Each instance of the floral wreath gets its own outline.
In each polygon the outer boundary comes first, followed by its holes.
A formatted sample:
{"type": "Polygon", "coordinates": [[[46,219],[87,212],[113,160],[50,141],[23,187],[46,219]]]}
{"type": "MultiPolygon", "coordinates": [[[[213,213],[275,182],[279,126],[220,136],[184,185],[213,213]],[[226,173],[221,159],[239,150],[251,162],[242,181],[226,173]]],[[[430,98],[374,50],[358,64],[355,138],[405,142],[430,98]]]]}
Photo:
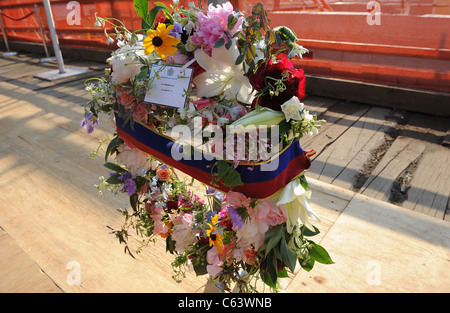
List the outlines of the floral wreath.
{"type": "MultiPolygon", "coordinates": [[[[310,221],[311,216],[319,220],[309,203],[311,195],[304,172],[309,166],[309,156],[314,152],[301,150],[298,143],[302,135],[315,135],[323,122],[309,113],[300,101],[305,95],[305,77],[302,69],[296,69],[290,60],[307,52],[305,48],[297,44],[298,38],[292,30],[283,26],[270,29],[266,13],[261,3],[256,4],[247,18],[228,2],[217,6],[209,5],[206,12],[191,2],[186,9],[176,1],[169,7],[159,2],[150,11],[147,0],[134,0],[136,13],[142,18],[142,29],[131,33],[120,20],[96,17],[95,26],[104,27],[108,44],[117,41],[118,48],[107,61],[109,65],[105,77],[86,80],[85,84],[92,97],[87,104],[81,124],[90,135],[98,124],[101,113],[110,114],[117,132],[100,143],[99,148],[90,155],[94,159],[107,142],[104,165],[111,171],[109,178],[102,177],[98,188],[128,194],[132,210],[122,210],[125,220],[121,229],[113,232],[129,254],[134,256],[127,245],[130,227],[143,237],[142,248],[160,237],[165,238],[167,251],[174,254],[173,277],[178,283],[184,277],[187,269],[193,269],[197,275],[209,274],[209,280],[222,291],[257,292],[256,284],[260,279],[273,290],[280,290],[279,278],[288,277],[288,271],[293,273],[298,262],[303,269],[310,271],[316,262],[327,264],[334,263],[325,249],[310,239],[320,232],[310,221]],[[196,122],[203,131],[210,125],[220,130],[230,126],[256,126],[277,127],[278,135],[275,139],[265,137],[257,130],[254,138],[249,135],[243,140],[244,160],[213,160],[207,167],[210,172],[210,181],[204,180],[205,192],[199,195],[192,190],[193,180],[180,178],[178,169],[186,169],[168,157],[165,161],[160,148],[152,147],[157,142],[174,144],[175,140],[168,135],[170,130],[180,124],[194,130],[196,122]],[[281,182],[283,187],[267,196],[257,196],[271,184],[254,189],[256,197],[248,194],[243,179],[244,170],[258,179],[255,169],[265,157],[260,153],[255,160],[248,157],[255,148],[255,141],[259,147],[273,148],[277,143],[286,148],[272,159],[278,158],[295,148],[294,159],[286,161],[296,168],[299,156],[305,165],[295,176],[281,182]],[[155,64],[192,69],[192,82],[185,92],[186,104],[178,108],[151,103],[144,101],[159,78],[157,73],[150,75],[155,64]],[[107,33],[106,24],[113,26],[113,33],[107,33]]],[[[221,150],[221,157],[236,147],[226,146],[226,139],[221,149],[208,149],[212,153],[221,150]]],[[[198,167],[206,164],[202,161],[197,161],[198,167]]],[[[184,144],[186,151],[191,146],[184,144]]]]}

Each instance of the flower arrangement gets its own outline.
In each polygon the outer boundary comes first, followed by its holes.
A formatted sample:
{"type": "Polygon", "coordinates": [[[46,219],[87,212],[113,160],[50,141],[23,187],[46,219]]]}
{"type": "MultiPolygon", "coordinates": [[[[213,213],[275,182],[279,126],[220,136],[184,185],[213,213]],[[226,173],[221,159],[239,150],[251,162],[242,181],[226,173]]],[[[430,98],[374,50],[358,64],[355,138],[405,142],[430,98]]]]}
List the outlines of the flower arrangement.
{"type": "MultiPolygon", "coordinates": [[[[318,218],[309,203],[311,194],[304,172],[309,166],[311,150],[303,151],[298,143],[302,135],[315,135],[323,122],[310,114],[300,101],[305,95],[305,78],[303,70],[295,68],[290,60],[308,51],[296,43],[298,39],[293,31],[284,26],[271,29],[268,24],[267,13],[259,2],[247,18],[228,2],[217,6],[209,5],[206,12],[191,2],[186,9],[176,1],[169,7],[159,2],[150,10],[147,0],[134,0],[136,12],[142,19],[142,29],[131,32],[119,20],[96,17],[96,25],[104,28],[107,23],[113,27],[114,33],[105,32],[108,43],[117,42],[118,48],[109,59],[105,77],[87,80],[86,87],[93,97],[87,104],[81,126],[92,134],[102,113],[110,114],[114,122],[115,134],[101,143],[109,142],[105,154],[105,165],[112,173],[96,187],[128,194],[132,211],[122,210],[125,220],[122,229],[113,231],[122,243],[127,244],[131,227],[143,238],[143,247],[160,237],[165,239],[167,251],[173,254],[174,279],[180,281],[190,267],[198,275],[209,274],[210,279],[223,291],[231,291],[234,285],[241,292],[257,292],[256,283],[259,279],[276,291],[279,287],[279,278],[288,277],[288,271],[294,272],[297,263],[309,272],[316,262],[331,264],[332,260],[325,249],[309,238],[320,233],[309,218],[318,218]],[[174,84],[185,78],[185,71],[191,69],[187,86],[179,96],[183,99],[181,107],[173,107],[170,103],[156,104],[146,98],[154,93],[164,69],[172,77],[178,69],[174,84]],[[247,176],[258,180],[264,173],[259,169],[269,161],[280,160],[284,172],[268,171],[279,184],[246,182],[247,176]],[[177,163],[174,153],[198,152],[199,147],[207,154],[194,163],[177,163]],[[204,182],[205,190],[201,195],[192,191],[193,180],[181,178],[178,169],[204,182]],[[180,126],[194,133],[194,140],[175,138],[173,130],[180,126]],[[160,151],[169,145],[173,148],[170,158],[160,151]],[[235,130],[231,137],[222,135],[231,127],[235,130]],[[189,172],[192,164],[203,169],[189,172]],[[206,129],[217,136],[204,136],[206,129]],[[288,152],[293,154],[285,161],[288,152]]],[[[132,254],[127,245],[125,250],[132,254]]]]}

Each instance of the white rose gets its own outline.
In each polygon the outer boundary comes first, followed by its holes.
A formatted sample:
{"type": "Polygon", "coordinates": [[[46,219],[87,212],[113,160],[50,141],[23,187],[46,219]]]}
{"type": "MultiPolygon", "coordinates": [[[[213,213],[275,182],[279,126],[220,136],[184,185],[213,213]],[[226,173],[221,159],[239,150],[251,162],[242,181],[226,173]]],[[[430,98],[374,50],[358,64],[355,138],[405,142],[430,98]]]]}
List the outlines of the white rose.
{"type": "Polygon", "coordinates": [[[281,105],[282,112],[284,113],[287,123],[288,121],[289,123],[290,119],[297,120],[301,120],[301,110],[302,112],[304,106],[297,97],[293,96],[290,100],[286,101],[283,105],[281,105]]]}
{"type": "Polygon", "coordinates": [[[141,62],[139,61],[139,57],[145,57],[144,47],[142,41],[141,42],[142,36],[138,35],[138,39],[135,45],[131,46],[127,44],[122,45],[113,55],[109,60],[112,67],[112,72],[111,76],[113,81],[117,83],[124,84],[130,80],[134,80],[135,76],[139,73],[142,66],[141,62]]]}

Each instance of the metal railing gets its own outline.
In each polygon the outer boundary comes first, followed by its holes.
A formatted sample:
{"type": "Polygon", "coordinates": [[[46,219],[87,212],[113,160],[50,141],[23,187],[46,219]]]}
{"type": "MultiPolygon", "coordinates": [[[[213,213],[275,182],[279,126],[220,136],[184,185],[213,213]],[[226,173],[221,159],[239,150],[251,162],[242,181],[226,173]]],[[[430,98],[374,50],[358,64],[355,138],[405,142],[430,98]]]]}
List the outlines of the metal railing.
{"type": "Polygon", "coordinates": [[[8,37],[6,31],[5,17],[6,18],[15,21],[21,21],[26,19],[36,13],[36,17],[38,22],[39,29],[43,44],[46,56],[48,58],[50,57],[47,46],[40,16],[38,7],[35,3],[33,10],[27,14],[23,16],[18,18],[10,16],[5,13],[0,9],[0,25],[3,37],[4,42],[8,53],[11,53],[8,41],[8,37]]]}

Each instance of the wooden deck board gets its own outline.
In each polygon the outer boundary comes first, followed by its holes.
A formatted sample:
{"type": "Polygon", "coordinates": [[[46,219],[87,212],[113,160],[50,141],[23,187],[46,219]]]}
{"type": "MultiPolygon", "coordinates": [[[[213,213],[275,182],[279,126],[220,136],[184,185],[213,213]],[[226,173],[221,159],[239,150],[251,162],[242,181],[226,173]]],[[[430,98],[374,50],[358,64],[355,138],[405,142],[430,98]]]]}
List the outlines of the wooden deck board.
{"type": "Polygon", "coordinates": [[[302,272],[296,275],[287,288],[285,292],[307,293],[311,292],[330,293],[342,292],[359,293],[419,293],[448,292],[450,288],[450,274],[448,270],[450,255],[450,233],[448,223],[431,217],[361,195],[357,193],[334,224],[320,244],[326,247],[335,264],[329,265],[317,264],[310,273],[302,272]]]}
{"type": "Polygon", "coordinates": [[[326,111],[319,116],[320,119],[324,119],[328,122],[323,125],[318,135],[307,137],[303,137],[300,144],[306,149],[312,148],[318,153],[311,158],[314,159],[320,155],[327,147],[335,141],[350,127],[358,120],[360,116],[369,110],[368,106],[353,103],[339,102],[333,105],[326,111]]]}
{"type": "Polygon", "coordinates": [[[412,179],[408,192],[408,198],[403,205],[407,208],[415,210],[440,219],[444,219],[450,192],[450,161],[448,149],[442,146],[429,144],[425,149],[424,154],[412,179]]]}
{"type": "Polygon", "coordinates": [[[0,277],[3,277],[0,281],[0,293],[60,293],[61,289],[55,284],[29,256],[26,252],[21,249],[16,243],[4,230],[0,228],[0,245],[2,252],[0,255],[0,277]]]}
{"type": "Polygon", "coordinates": [[[425,144],[421,141],[410,138],[402,137],[398,137],[389,150],[383,158],[365,184],[362,189],[362,194],[381,200],[388,201],[390,197],[390,193],[393,183],[400,174],[414,161],[422,154],[425,148],[425,144]]]}
{"type": "Polygon", "coordinates": [[[351,188],[354,183],[354,178],[361,170],[364,163],[368,158],[370,151],[376,148],[380,141],[384,139],[384,133],[385,129],[392,127],[392,123],[385,120],[385,116],[389,114],[391,110],[377,107],[374,107],[369,110],[350,127],[335,141],[326,148],[319,156],[315,158],[310,170],[314,176],[313,177],[325,182],[333,184],[343,187],[351,188]]]}

